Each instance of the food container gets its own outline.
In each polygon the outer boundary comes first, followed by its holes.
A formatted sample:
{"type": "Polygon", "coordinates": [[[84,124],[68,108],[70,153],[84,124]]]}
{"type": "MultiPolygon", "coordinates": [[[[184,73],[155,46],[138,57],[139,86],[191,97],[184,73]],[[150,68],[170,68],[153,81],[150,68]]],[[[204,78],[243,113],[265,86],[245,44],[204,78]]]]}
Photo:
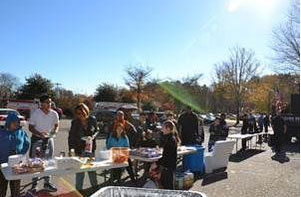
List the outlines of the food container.
{"type": "Polygon", "coordinates": [[[179,190],[182,190],[184,187],[184,173],[177,172],[176,175],[175,184],[175,188],[179,190]]]}
{"type": "Polygon", "coordinates": [[[15,174],[31,173],[40,172],[44,171],[45,167],[45,163],[42,159],[38,158],[33,158],[14,165],[12,168],[12,172],[15,174]]]}
{"type": "Polygon", "coordinates": [[[91,197],[112,197],[110,196],[119,197],[125,197],[129,196],[134,197],[138,196],[153,197],[164,197],[168,196],[169,197],[205,197],[207,196],[203,193],[194,191],[180,191],[172,190],[152,189],[144,188],[128,187],[114,186],[110,186],[108,187],[104,187],[99,190],[90,196],[91,197]]]}
{"type": "Polygon", "coordinates": [[[129,148],[121,147],[114,147],[111,149],[112,153],[112,159],[113,163],[123,163],[128,161],[129,155],[129,148]]]}
{"type": "Polygon", "coordinates": [[[193,173],[192,173],[188,171],[189,172],[185,172],[184,175],[184,188],[182,189],[187,190],[193,186],[194,178],[194,177],[193,173]]]}
{"type": "Polygon", "coordinates": [[[25,159],[25,155],[19,154],[15,155],[12,155],[8,157],[8,165],[9,167],[13,167],[13,166],[22,162],[25,161],[26,157],[25,159]]]}
{"type": "Polygon", "coordinates": [[[111,150],[100,150],[102,151],[98,151],[96,154],[96,159],[99,160],[111,160],[112,158],[111,150]]]}
{"type": "Polygon", "coordinates": [[[84,162],[79,159],[80,158],[74,157],[56,157],[55,159],[57,166],[58,169],[79,169],[84,162]]]}
{"type": "Polygon", "coordinates": [[[85,142],[85,152],[88,153],[92,153],[92,151],[93,139],[91,137],[87,137],[87,138],[85,142]]]}

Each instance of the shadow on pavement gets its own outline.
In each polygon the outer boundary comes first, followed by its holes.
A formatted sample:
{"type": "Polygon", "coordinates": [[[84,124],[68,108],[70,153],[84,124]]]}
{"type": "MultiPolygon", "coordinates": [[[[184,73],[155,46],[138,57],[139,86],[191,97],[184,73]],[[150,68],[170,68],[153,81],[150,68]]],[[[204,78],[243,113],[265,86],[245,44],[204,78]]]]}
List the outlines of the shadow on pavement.
{"type": "Polygon", "coordinates": [[[249,149],[248,150],[240,152],[235,153],[237,154],[232,154],[229,159],[230,162],[240,162],[245,160],[253,156],[261,153],[265,151],[265,150],[249,149]]]}
{"type": "MultiPolygon", "coordinates": [[[[94,193],[100,189],[104,187],[111,186],[122,186],[131,187],[140,186],[134,183],[130,180],[128,180],[129,178],[129,176],[125,176],[127,177],[122,178],[119,183],[111,183],[108,179],[108,181],[101,183],[103,184],[98,184],[98,186],[96,187],[91,187],[80,191],[80,192],[82,195],[82,196],[86,197],[90,196],[94,193]]],[[[137,181],[139,181],[138,179],[137,181]]]]}
{"type": "Polygon", "coordinates": [[[283,152],[284,151],[288,153],[300,153],[300,144],[298,143],[293,143],[295,144],[292,143],[288,143],[290,144],[285,144],[283,148],[283,152]]]}
{"type": "Polygon", "coordinates": [[[212,173],[204,176],[203,178],[202,185],[203,186],[214,183],[218,181],[220,181],[228,178],[228,176],[227,172],[223,171],[223,172],[212,173]]]}

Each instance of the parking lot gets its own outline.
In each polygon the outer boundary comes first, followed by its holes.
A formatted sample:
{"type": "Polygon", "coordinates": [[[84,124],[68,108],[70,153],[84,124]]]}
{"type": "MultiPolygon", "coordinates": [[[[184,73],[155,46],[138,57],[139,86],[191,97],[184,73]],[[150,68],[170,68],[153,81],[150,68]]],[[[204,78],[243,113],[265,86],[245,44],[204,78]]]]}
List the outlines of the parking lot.
{"type": "MultiPolygon", "coordinates": [[[[231,156],[227,171],[219,174],[207,176],[197,180],[191,190],[204,192],[208,197],[223,196],[239,197],[244,196],[267,196],[280,197],[287,196],[291,197],[295,196],[299,196],[300,184],[299,180],[300,174],[299,167],[300,163],[299,146],[291,145],[287,147],[287,154],[290,160],[289,162],[281,163],[271,160],[272,152],[268,146],[265,143],[262,150],[248,150],[244,156],[242,156],[235,154],[231,156]]],[[[61,151],[68,153],[68,144],[67,146],[68,133],[71,124],[71,120],[61,120],[59,132],[55,139],[55,155],[59,155],[61,151]]],[[[63,195],[69,194],[80,195],[72,192],[74,189],[75,178],[74,173],[63,177],[53,177],[53,182],[58,186],[59,190],[58,192],[52,195],[63,195]]],[[[84,183],[84,196],[88,196],[96,190],[89,189],[90,186],[88,176],[86,176],[84,183]]],[[[97,140],[97,151],[104,147],[104,140],[102,139],[97,140]]],[[[98,176],[99,187],[108,185],[106,184],[102,176],[98,176]]],[[[205,130],[205,146],[207,146],[208,138],[208,128],[206,125],[205,130]]],[[[233,132],[239,132],[239,127],[230,131],[233,132]]],[[[125,184],[131,186],[129,179],[127,179],[125,184]]],[[[30,180],[23,180],[22,183],[28,182],[30,180]]],[[[42,188],[42,183],[40,183],[38,188],[42,188]]],[[[45,193],[43,196],[47,196],[45,193]]]]}

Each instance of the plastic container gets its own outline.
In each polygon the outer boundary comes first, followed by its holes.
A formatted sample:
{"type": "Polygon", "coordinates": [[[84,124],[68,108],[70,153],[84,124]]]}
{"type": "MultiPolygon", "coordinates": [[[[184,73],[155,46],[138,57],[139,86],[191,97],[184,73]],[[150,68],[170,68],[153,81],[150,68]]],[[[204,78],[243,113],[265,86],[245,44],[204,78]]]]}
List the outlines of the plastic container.
{"type": "Polygon", "coordinates": [[[176,174],[175,183],[175,187],[177,190],[181,190],[184,189],[184,173],[178,172],[176,174]]]}
{"type": "Polygon", "coordinates": [[[197,173],[203,174],[204,172],[204,147],[199,145],[195,145],[192,147],[195,147],[197,151],[195,154],[187,155],[183,156],[184,166],[185,171],[189,171],[188,170],[192,172],[197,173]]]}
{"type": "Polygon", "coordinates": [[[19,163],[24,161],[26,160],[26,156],[21,154],[16,154],[18,155],[12,155],[8,157],[8,165],[9,167],[13,167],[14,165],[19,164],[19,163]]]}
{"type": "Polygon", "coordinates": [[[193,186],[194,180],[194,174],[192,172],[188,171],[186,172],[176,172],[175,184],[175,188],[178,190],[187,190],[193,186]]]}
{"type": "Polygon", "coordinates": [[[91,137],[87,137],[86,141],[85,142],[85,152],[88,153],[92,153],[92,149],[93,141],[91,137]]]}
{"type": "Polygon", "coordinates": [[[111,149],[112,153],[112,159],[113,163],[123,163],[128,161],[129,155],[129,148],[119,147],[114,147],[111,149]]]}
{"type": "Polygon", "coordinates": [[[99,160],[111,160],[112,158],[111,150],[102,150],[97,152],[96,153],[96,159],[99,160]]]}
{"type": "Polygon", "coordinates": [[[128,187],[108,186],[110,187],[106,187],[102,188],[95,193],[90,196],[91,197],[142,197],[140,196],[147,197],[167,197],[165,196],[172,197],[207,197],[204,193],[192,191],[186,191],[172,190],[152,189],[142,188],[128,187]]]}
{"type": "Polygon", "coordinates": [[[192,173],[188,171],[184,173],[184,180],[183,189],[186,190],[187,190],[193,186],[194,181],[194,177],[193,173],[192,173]]]}

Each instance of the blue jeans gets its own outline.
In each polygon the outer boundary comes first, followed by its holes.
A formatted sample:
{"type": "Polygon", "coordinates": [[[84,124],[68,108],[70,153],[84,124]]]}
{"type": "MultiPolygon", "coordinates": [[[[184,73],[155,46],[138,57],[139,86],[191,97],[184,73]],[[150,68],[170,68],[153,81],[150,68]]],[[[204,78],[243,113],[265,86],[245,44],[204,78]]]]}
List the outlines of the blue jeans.
{"type": "MultiPolygon", "coordinates": [[[[76,173],[76,189],[78,190],[82,190],[83,188],[83,183],[85,175],[85,172],[80,172],[82,173],[76,173]]],[[[97,182],[96,171],[89,171],[88,174],[91,186],[94,187],[98,185],[97,182]]]]}
{"type": "MultiPolygon", "coordinates": [[[[48,143],[48,154],[45,153],[42,149],[43,144],[42,140],[38,140],[32,143],[32,152],[31,154],[33,158],[36,156],[36,149],[38,146],[41,150],[42,155],[44,155],[44,157],[48,159],[52,159],[53,158],[54,150],[54,142],[53,138],[49,138],[48,143]]],[[[45,176],[44,179],[44,184],[46,184],[50,183],[51,177],[52,176],[45,176]]],[[[35,183],[33,183],[33,187],[36,187],[38,183],[38,178],[34,178],[31,180],[35,183]]]]}

